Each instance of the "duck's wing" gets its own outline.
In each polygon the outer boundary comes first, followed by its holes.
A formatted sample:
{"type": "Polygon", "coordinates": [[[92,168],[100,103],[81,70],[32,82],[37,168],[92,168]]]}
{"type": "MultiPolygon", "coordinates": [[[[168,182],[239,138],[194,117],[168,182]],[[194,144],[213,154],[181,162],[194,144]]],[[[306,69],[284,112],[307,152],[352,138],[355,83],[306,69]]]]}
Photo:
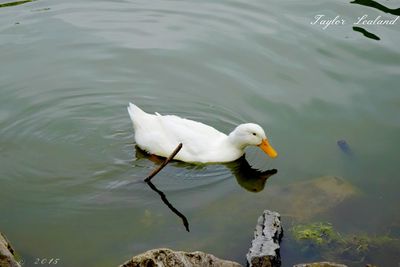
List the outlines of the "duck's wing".
{"type": "Polygon", "coordinates": [[[177,144],[182,143],[183,147],[182,152],[187,153],[194,155],[200,155],[205,153],[214,147],[221,139],[226,137],[226,135],[212,127],[207,125],[200,122],[182,118],[174,115],[166,115],[164,116],[158,115],[157,118],[164,129],[166,136],[169,141],[173,146],[172,151],[176,146],[177,144]]]}

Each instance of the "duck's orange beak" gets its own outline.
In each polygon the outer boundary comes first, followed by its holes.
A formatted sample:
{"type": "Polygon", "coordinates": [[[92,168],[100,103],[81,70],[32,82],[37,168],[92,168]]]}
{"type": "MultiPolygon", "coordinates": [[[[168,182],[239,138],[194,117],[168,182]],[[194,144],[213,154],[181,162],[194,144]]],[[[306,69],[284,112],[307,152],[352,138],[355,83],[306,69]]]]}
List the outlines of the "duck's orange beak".
{"type": "Polygon", "coordinates": [[[269,143],[267,139],[263,139],[260,145],[258,145],[262,150],[272,158],[276,158],[278,155],[278,154],[275,150],[269,143]]]}

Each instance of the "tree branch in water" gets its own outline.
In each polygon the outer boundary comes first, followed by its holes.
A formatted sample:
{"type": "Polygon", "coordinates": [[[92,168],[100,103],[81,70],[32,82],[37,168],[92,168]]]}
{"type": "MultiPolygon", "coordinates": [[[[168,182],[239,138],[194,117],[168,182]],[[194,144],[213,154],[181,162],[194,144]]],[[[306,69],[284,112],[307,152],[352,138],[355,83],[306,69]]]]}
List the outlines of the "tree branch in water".
{"type": "Polygon", "coordinates": [[[151,179],[167,165],[176,155],[181,149],[183,145],[180,143],[168,158],[157,168],[147,177],[143,180],[146,182],[150,182],[151,179]]]}

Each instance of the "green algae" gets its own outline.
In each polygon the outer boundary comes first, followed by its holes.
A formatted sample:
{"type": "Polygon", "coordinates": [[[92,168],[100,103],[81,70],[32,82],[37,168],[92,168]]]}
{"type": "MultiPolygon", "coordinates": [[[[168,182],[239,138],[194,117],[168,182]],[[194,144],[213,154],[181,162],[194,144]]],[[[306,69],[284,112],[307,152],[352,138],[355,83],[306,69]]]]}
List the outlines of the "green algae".
{"type": "Polygon", "coordinates": [[[333,226],[328,223],[315,223],[307,225],[303,224],[295,226],[291,229],[294,236],[297,241],[302,241],[300,240],[308,241],[314,244],[319,245],[329,244],[333,241],[338,239],[337,233],[333,230],[333,226]]]}
{"type": "Polygon", "coordinates": [[[377,250],[389,247],[393,248],[395,247],[400,248],[400,240],[385,234],[379,235],[369,235],[365,233],[357,234],[341,234],[335,230],[332,224],[319,222],[318,223],[302,224],[297,225],[291,228],[290,232],[297,245],[301,247],[301,253],[306,254],[320,254],[323,258],[331,260],[345,259],[351,262],[363,262],[368,255],[377,250]]]}

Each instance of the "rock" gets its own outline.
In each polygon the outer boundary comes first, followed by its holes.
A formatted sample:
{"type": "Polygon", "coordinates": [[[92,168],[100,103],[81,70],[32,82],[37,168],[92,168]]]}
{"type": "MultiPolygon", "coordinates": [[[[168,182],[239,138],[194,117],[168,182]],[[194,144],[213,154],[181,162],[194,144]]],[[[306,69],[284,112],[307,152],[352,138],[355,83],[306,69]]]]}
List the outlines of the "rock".
{"type": "Polygon", "coordinates": [[[342,152],[349,156],[353,156],[353,153],[350,147],[346,141],[344,140],[341,140],[337,141],[337,144],[339,148],[340,148],[342,152]]]}
{"type": "Polygon", "coordinates": [[[279,195],[280,202],[277,207],[283,214],[291,216],[300,221],[305,221],[316,215],[327,211],[335,207],[339,204],[352,197],[356,196],[359,192],[355,187],[343,178],[334,176],[326,176],[302,182],[295,183],[287,186],[275,188],[274,189],[275,194],[279,195]]]}
{"type": "Polygon", "coordinates": [[[314,262],[316,263],[311,263],[299,264],[292,266],[295,267],[347,267],[347,265],[340,264],[329,262],[314,262]]]}
{"type": "Polygon", "coordinates": [[[239,263],[234,262],[220,259],[213,255],[198,251],[194,252],[189,252],[175,251],[165,248],[150,250],[134,257],[119,267],[171,267],[175,266],[182,267],[193,267],[197,266],[212,267],[242,267],[239,263]]]}
{"type": "Polygon", "coordinates": [[[15,253],[9,242],[5,236],[0,232],[0,266],[3,267],[21,267],[19,263],[15,260],[15,253]]]}
{"type": "Polygon", "coordinates": [[[281,240],[283,235],[283,231],[282,226],[280,220],[280,214],[276,212],[265,210],[263,214],[258,219],[251,248],[250,247],[249,251],[246,256],[249,267],[273,267],[281,265],[280,254],[279,252],[280,246],[279,244],[281,240]]]}

